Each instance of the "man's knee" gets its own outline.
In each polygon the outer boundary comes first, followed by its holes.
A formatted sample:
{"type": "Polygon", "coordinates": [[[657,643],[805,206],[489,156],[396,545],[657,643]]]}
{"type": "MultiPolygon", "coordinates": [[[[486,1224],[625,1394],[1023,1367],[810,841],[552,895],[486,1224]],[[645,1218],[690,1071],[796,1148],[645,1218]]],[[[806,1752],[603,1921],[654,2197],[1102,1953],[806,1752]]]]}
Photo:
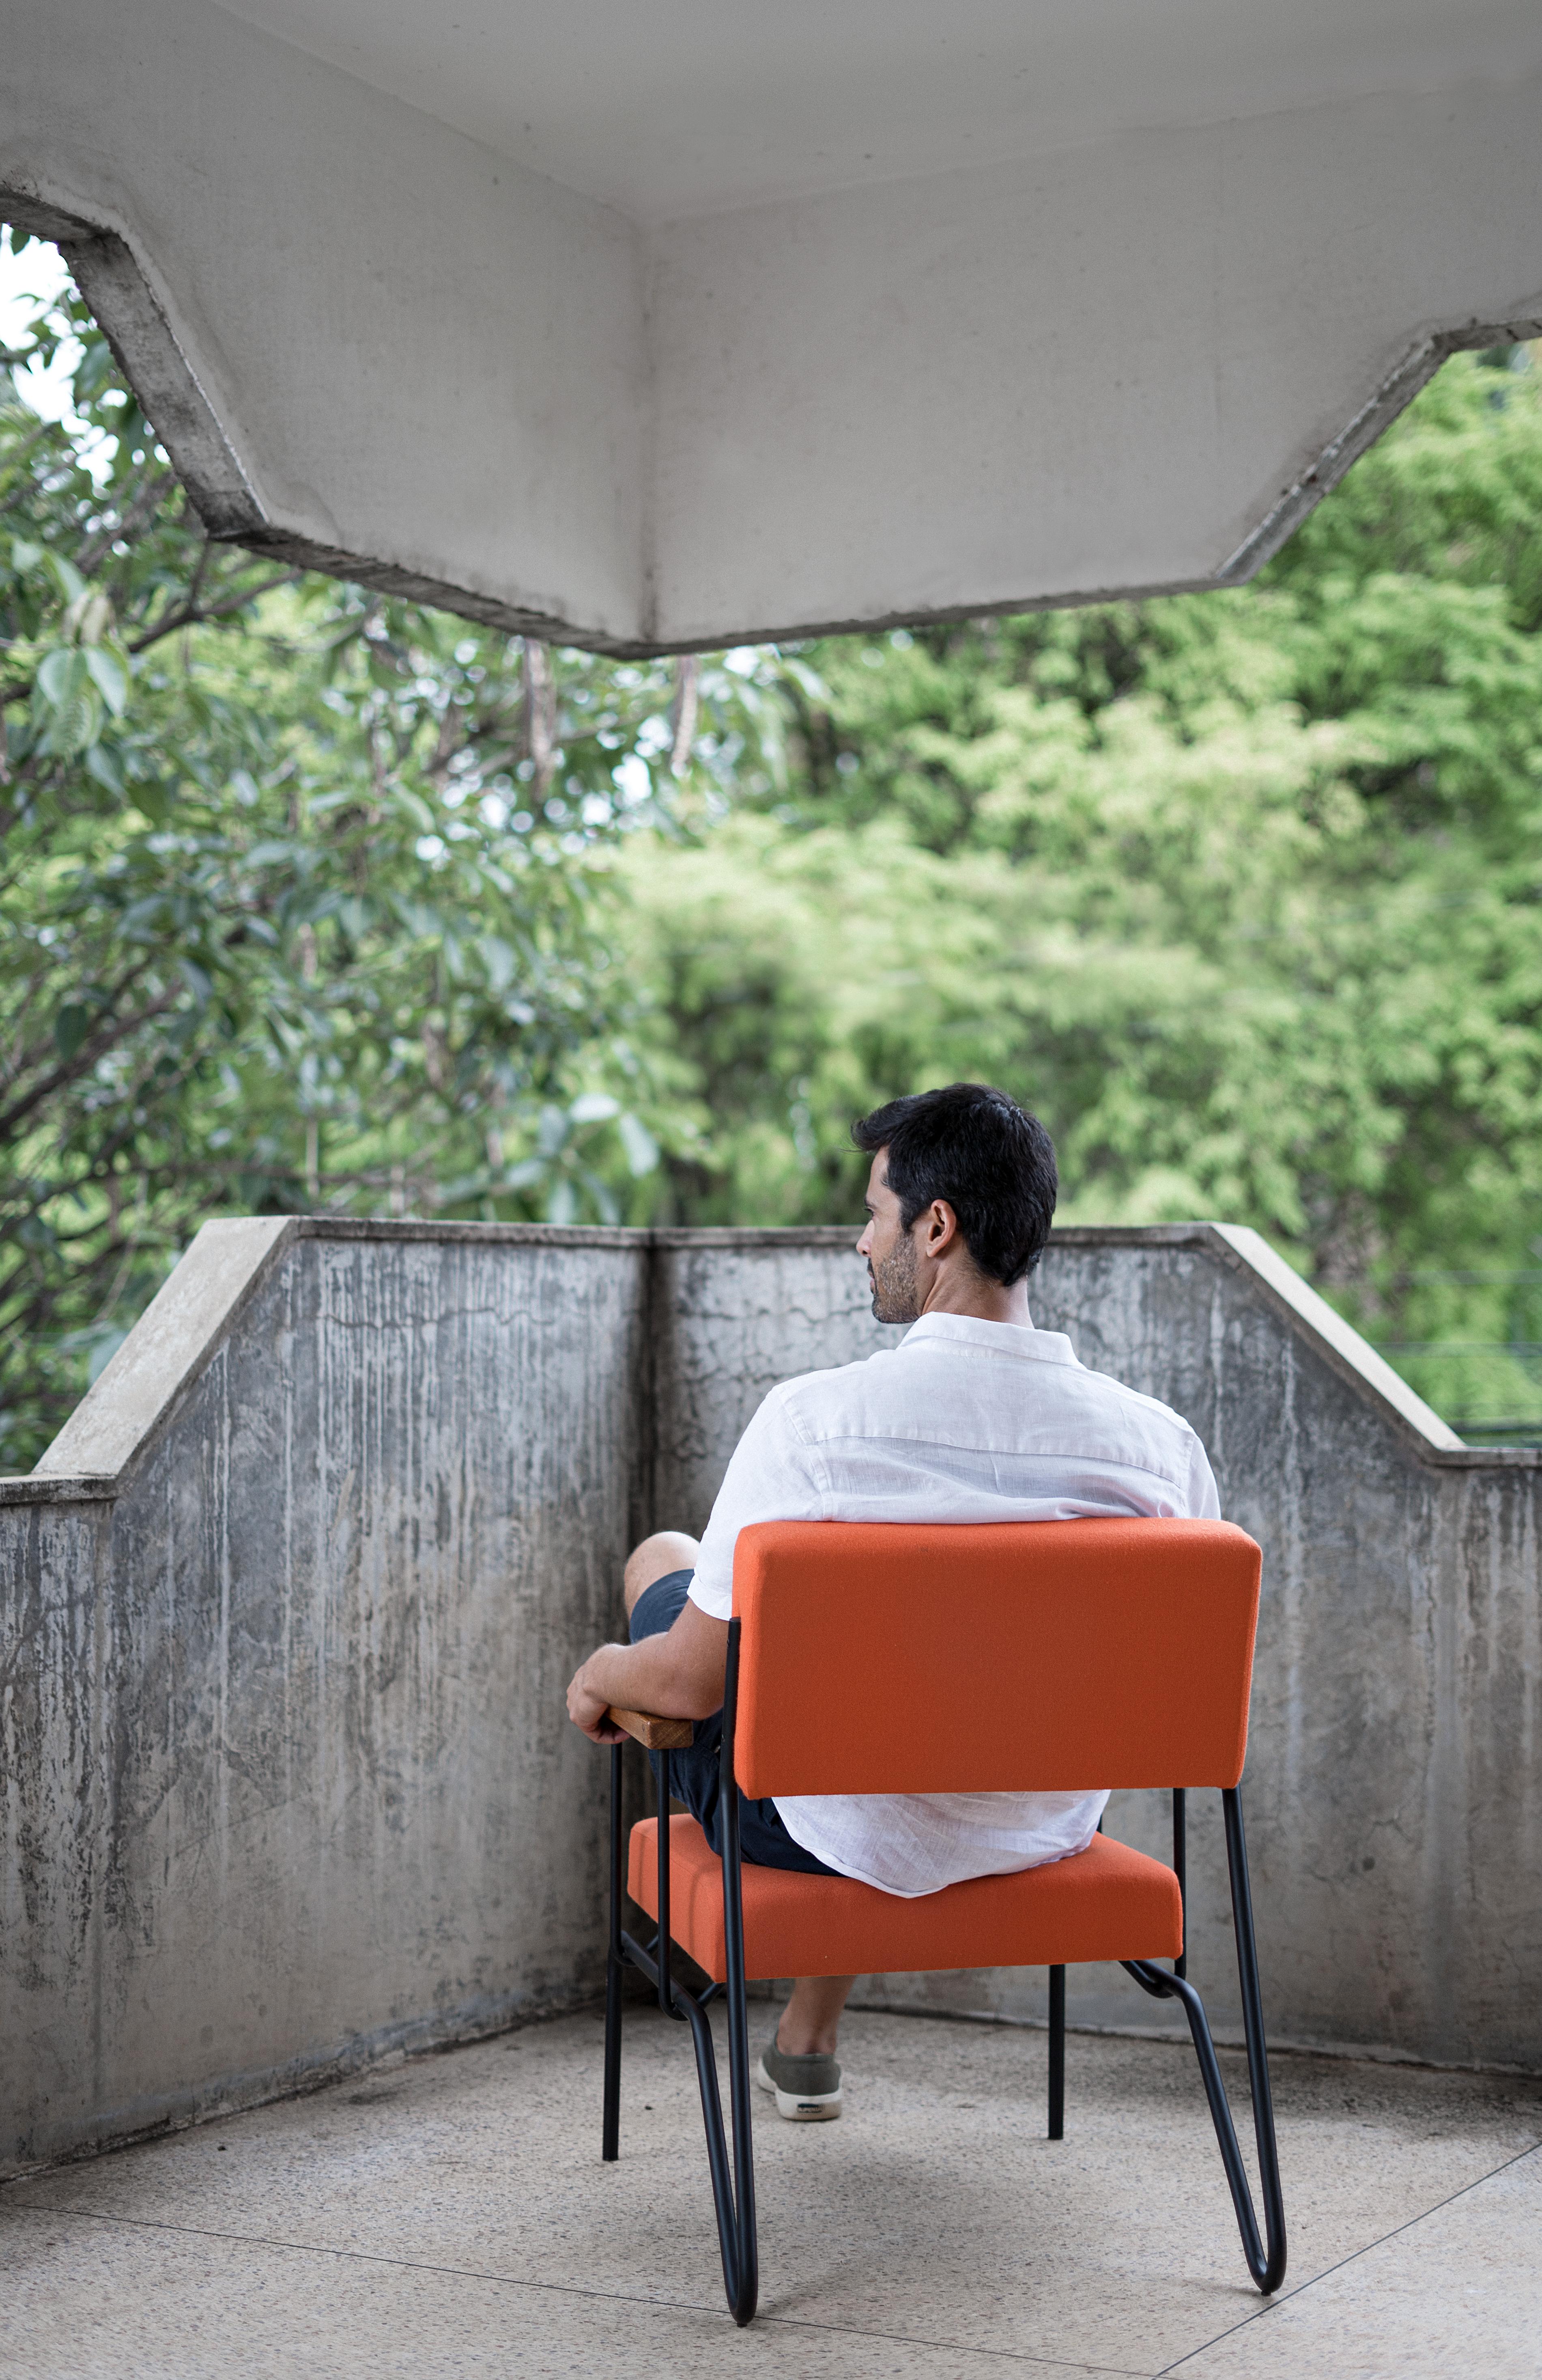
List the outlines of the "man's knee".
{"type": "Polygon", "coordinates": [[[625,1609],[629,1616],[640,1596],[657,1580],[679,1571],[694,1569],[699,1551],[698,1541],[682,1532],[662,1531],[646,1537],[631,1551],[623,1572],[625,1609]]]}

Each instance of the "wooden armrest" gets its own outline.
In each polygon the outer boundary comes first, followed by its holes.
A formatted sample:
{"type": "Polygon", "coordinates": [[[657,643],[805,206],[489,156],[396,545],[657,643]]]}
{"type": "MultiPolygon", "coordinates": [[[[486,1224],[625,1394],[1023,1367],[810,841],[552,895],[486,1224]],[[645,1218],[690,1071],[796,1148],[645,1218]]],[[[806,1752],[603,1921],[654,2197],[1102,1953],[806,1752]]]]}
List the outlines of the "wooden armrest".
{"type": "Polygon", "coordinates": [[[607,1710],[607,1718],[650,1750],[674,1750],[690,1748],[693,1741],[693,1722],[688,1719],[669,1718],[613,1706],[607,1710]]]}

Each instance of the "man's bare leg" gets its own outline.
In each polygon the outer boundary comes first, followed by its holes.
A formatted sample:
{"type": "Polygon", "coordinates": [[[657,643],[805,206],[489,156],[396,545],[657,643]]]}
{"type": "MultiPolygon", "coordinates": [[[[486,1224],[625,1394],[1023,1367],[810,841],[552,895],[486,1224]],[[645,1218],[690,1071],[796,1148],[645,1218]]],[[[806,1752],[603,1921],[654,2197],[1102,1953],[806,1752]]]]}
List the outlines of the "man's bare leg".
{"type": "MultiPolygon", "coordinates": [[[[849,1976],[800,1978],[782,2016],[776,2037],[778,2046],[787,2055],[834,2054],[840,2016],[856,1978],[849,1976]]],[[[696,1565],[699,1550],[698,1541],[683,1532],[658,1532],[640,1542],[628,1558],[624,1573],[624,1596],[628,1617],[645,1590],[659,1579],[696,1565]]]]}
{"type": "Polygon", "coordinates": [[[833,2055],[836,2049],[839,2020],[856,1979],[854,1975],[801,1978],[795,1983],[793,1994],[781,2018],[776,2035],[777,2047],[789,2056],[815,2054],[833,2055]]]}
{"type": "Polygon", "coordinates": [[[694,1569],[699,1553],[699,1541],[682,1532],[664,1531],[656,1533],[642,1540],[629,1555],[624,1572],[625,1604],[628,1619],[637,1600],[650,1585],[677,1571],[694,1569]]]}

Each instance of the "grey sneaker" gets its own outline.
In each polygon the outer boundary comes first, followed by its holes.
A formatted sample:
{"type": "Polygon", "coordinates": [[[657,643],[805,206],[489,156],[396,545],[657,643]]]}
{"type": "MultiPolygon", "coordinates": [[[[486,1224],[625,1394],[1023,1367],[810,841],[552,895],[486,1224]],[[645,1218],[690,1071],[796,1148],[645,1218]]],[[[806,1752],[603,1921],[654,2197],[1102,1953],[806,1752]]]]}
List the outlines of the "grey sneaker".
{"type": "Polygon", "coordinates": [[[792,2121],[819,2121],[838,2119],[842,2112],[841,2067],[832,2055],[818,2053],[793,2056],[780,2051],[774,2036],[759,2061],[756,2078],[761,2088],[774,2095],[780,2116],[792,2121]]]}

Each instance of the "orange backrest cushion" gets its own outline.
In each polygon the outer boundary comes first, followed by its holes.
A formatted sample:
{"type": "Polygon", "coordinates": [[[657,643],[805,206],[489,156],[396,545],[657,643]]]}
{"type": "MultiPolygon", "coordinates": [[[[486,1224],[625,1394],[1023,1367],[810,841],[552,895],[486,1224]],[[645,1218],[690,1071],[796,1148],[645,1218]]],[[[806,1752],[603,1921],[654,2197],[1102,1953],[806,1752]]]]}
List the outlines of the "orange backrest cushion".
{"type": "Polygon", "coordinates": [[[1237,1784],[1244,1767],[1261,1555],[1241,1529],[1210,1520],[1083,1519],[1017,1524],[959,1525],[781,1522],[747,1526],[736,1540],[733,1606],[742,1623],[735,1773],[748,1794],[1058,1790],[1237,1784]]]}

